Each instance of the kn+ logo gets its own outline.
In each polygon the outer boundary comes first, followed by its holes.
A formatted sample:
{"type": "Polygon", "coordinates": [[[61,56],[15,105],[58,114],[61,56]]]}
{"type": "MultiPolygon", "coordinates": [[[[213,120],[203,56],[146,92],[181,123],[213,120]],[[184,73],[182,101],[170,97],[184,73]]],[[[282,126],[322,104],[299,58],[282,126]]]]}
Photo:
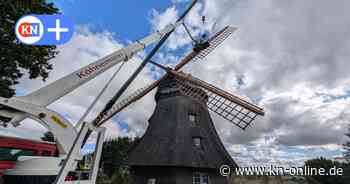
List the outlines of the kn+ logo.
{"type": "Polygon", "coordinates": [[[16,36],[19,41],[25,44],[34,45],[57,45],[66,43],[70,40],[72,36],[74,31],[73,29],[73,25],[67,18],[62,15],[26,15],[19,19],[16,24],[15,29],[16,36]]]}
{"type": "Polygon", "coordinates": [[[16,35],[18,39],[22,42],[26,44],[33,44],[37,42],[42,38],[44,31],[43,25],[41,21],[37,17],[33,16],[25,16],[18,21],[16,25],[16,35]]]}

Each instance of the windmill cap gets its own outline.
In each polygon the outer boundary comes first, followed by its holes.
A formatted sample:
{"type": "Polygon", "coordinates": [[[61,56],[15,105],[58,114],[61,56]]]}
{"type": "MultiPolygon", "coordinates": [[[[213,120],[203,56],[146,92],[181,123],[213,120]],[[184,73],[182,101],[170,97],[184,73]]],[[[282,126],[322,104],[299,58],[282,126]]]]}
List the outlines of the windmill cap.
{"type": "MultiPolygon", "coordinates": [[[[176,80],[174,76],[168,76],[160,82],[157,92],[155,96],[155,100],[157,101],[163,99],[178,96],[185,96],[180,90],[180,86],[178,85],[178,81],[176,80]]],[[[198,90],[196,89],[196,93],[204,93],[201,95],[207,95],[205,91],[199,88],[198,89],[198,90]]],[[[195,88],[197,87],[193,87],[195,88]]]]}

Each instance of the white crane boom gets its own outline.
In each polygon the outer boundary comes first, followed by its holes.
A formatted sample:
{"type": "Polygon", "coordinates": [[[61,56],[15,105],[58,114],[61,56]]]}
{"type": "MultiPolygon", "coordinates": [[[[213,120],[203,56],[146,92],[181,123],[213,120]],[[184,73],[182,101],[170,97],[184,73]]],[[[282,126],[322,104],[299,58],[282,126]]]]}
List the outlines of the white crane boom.
{"type": "Polygon", "coordinates": [[[148,36],[143,39],[132,44],[126,47],[112,53],[100,59],[95,62],[88,65],[58,80],[28,95],[20,97],[15,97],[21,100],[34,104],[42,106],[46,106],[52,103],[58,99],[74,90],[85,83],[89,81],[110,68],[123,61],[127,61],[136,53],[142,50],[147,46],[158,41],[165,35],[173,30],[177,27],[183,23],[181,21],[167,26],[162,30],[148,36]]]}
{"type": "MultiPolygon", "coordinates": [[[[182,24],[183,22],[182,20],[172,24],[168,25],[163,29],[152,34],[124,48],[118,50],[68,75],[56,81],[25,96],[15,97],[11,98],[22,101],[28,103],[36,105],[45,107],[50,104],[79,87],[121,62],[125,62],[129,60],[136,53],[142,50],[151,44],[156,42],[160,40],[168,33],[172,31],[182,24]]],[[[28,117],[28,114],[18,111],[14,112],[10,112],[5,109],[0,109],[0,116],[12,119],[9,123],[15,126],[19,125],[21,121],[28,117]]]]}

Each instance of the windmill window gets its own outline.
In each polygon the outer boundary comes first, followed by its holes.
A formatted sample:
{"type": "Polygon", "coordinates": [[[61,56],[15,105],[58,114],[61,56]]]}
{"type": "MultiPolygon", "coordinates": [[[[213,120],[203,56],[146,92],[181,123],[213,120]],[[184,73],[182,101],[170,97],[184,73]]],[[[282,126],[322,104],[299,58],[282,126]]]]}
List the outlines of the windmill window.
{"type": "Polygon", "coordinates": [[[189,119],[191,122],[195,122],[196,120],[196,115],[192,113],[190,114],[189,115],[189,119]]]}
{"type": "Polygon", "coordinates": [[[201,147],[201,138],[199,137],[194,137],[193,140],[193,144],[197,147],[201,147]]]}
{"type": "Polygon", "coordinates": [[[205,174],[203,174],[202,177],[202,184],[209,184],[209,176],[205,174]]]}
{"type": "Polygon", "coordinates": [[[190,122],[192,126],[196,126],[197,116],[196,114],[192,113],[191,112],[188,116],[190,122]]]}
{"type": "Polygon", "coordinates": [[[209,178],[208,174],[204,173],[196,172],[194,172],[193,176],[193,180],[192,184],[209,184],[209,178]]]}
{"type": "Polygon", "coordinates": [[[193,174],[193,183],[191,184],[200,184],[200,173],[196,172],[193,174]]]}
{"type": "Polygon", "coordinates": [[[152,178],[148,179],[148,180],[147,184],[156,184],[156,179],[155,178],[152,178]]]}

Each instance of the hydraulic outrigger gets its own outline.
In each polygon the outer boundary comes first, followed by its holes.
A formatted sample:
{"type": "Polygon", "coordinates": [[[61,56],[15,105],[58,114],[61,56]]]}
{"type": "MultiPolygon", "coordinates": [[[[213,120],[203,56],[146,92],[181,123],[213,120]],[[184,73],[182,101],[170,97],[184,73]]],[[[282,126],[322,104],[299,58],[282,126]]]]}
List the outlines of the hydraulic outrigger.
{"type": "MultiPolygon", "coordinates": [[[[94,184],[96,180],[105,132],[105,128],[101,128],[96,122],[84,123],[79,132],[65,117],[54,111],[47,109],[46,107],[60,98],[86,83],[116,65],[129,60],[136,53],[144,49],[151,44],[159,41],[150,54],[136,71],[133,76],[135,77],[152,57],[175,29],[183,24],[183,19],[198,1],[194,0],[189,7],[178,20],[176,23],[169,25],[162,30],[156,32],[126,47],[114,52],[103,58],[68,75],[28,95],[19,97],[5,98],[0,97],[0,120],[6,127],[9,123],[16,127],[20,125],[20,122],[26,118],[31,118],[46,127],[55,136],[59,154],[58,158],[48,157],[30,157],[24,158],[18,161],[15,168],[5,172],[7,179],[6,184],[16,183],[17,181],[12,177],[18,177],[22,182],[31,183],[25,179],[35,176],[36,178],[32,183],[38,183],[37,178],[41,176],[51,176],[40,184],[62,184],[73,183],[65,180],[66,175],[71,171],[75,170],[77,161],[82,159],[81,148],[92,131],[98,133],[93,164],[88,179],[80,181],[78,183],[94,184]]],[[[130,78],[120,91],[119,95],[113,98],[115,102],[121,94],[128,86],[134,78],[130,78]]],[[[112,104],[107,105],[102,114],[110,108],[112,104]]]]}

